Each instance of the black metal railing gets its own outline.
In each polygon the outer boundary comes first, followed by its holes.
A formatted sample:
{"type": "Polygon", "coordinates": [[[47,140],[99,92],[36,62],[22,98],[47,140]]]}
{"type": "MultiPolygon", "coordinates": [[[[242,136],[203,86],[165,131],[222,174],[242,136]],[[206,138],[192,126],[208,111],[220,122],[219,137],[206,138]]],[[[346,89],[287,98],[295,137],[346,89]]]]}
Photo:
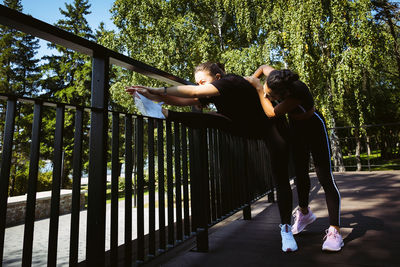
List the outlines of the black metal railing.
{"type": "MultiPolygon", "coordinates": [[[[110,111],[108,115],[112,122],[111,133],[111,140],[106,140],[111,146],[111,210],[105,217],[110,216],[110,236],[98,242],[105,244],[105,240],[110,239],[109,248],[104,261],[105,265],[112,265],[117,262],[146,261],[197,233],[199,251],[208,251],[207,232],[208,228],[241,209],[245,210],[244,217],[250,219],[250,204],[267,193],[271,193],[272,186],[268,165],[268,152],[263,141],[235,136],[215,129],[190,129],[179,123],[110,111]],[[125,146],[124,159],[125,166],[124,215],[124,226],[119,225],[119,155],[121,146],[125,146]],[[144,179],[147,174],[148,180],[148,200],[144,208],[144,179]],[[119,142],[121,131],[125,137],[124,145],[119,142]],[[118,242],[119,236],[124,231],[124,243],[118,242]],[[132,205],[132,195],[136,196],[137,206],[132,205]],[[121,130],[120,120],[123,116],[124,126],[121,130]],[[145,236],[144,225],[148,224],[148,231],[145,236]],[[156,191],[158,198],[158,204],[156,209],[156,191]],[[136,219],[131,213],[136,211],[136,219]],[[136,227],[134,236],[132,226],[136,227]],[[147,147],[143,146],[147,138],[147,147]],[[132,170],[137,170],[134,176],[132,170]],[[165,192],[167,201],[165,206],[165,192]],[[158,221],[156,230],[156,216],[158,221]],[[132,180],[136,181],[134,186],[132,180]]],[[[69,253],[69,264],[78,265],[79,248],[80,232],[80,207],[79,196],[81,192],[82,164],[81,158],[82,150],[88,148],[82,147],[83,131],[83,115],[91,109],[25,98],[16,99],[9,95],[1,94],[0,98],[7,99],[7,114],[2,159],[2,182],[8,181],[9,166],[12,140],[8,141],[13,132],[15,117],[14,108],[16,104],[34,105],[28,193],[23,247],[22,265],[28,266],[32,261],[36,187],[40,154],[41,133],[40,128],[43,107],[51,107],[56,109],[56,122],[54,138],[54,159],[49,237],[47,264],[57,263],[57,253],[59,229],[60,180],[63,143],[64,113],[73,110],[75,117],[72,188],[72,200],[69,253]]],[[[2,197],[7,196],[8,184],[2,187],[2,197]]],[[[86,251],[91,247],[86,236],[86,251]]],[[[2,231],[4,240],[5,225],[3,221],[2,231]]],[[[10,257],[17,257],[10,254],[4,262],[8,262],[10,257]]],[[[87,226],[91,228],[88,214],[87,226]]],[[[89,185],[88,197],[92,193],[89,185]]]]}
{"type": "Polygon", "coordinates": [[[70,265],[104,266],[129,265],[144,262],[193,236],[197,237],[197,251],[208,251],[208,228],[236,212],[242,210],[245,219],[251,219],[250,206],[252,202],[269,193],[271,198],[273,188],[268,163],[268,152],[263,141],[235,136],[216,129],[191,129],[179,123],[108,110],[109,64],[115,64],[171,84],[189,84],[191,83],[93,43],[40,21],[0,5],[0,23],[85,54],[92,57],[91,107],[76,106],[70,103],[57,103],[41,99],[34,99],[1,94],[0,98],[8,102],[3,108],[6,112],[2,148],[0,186],[0,263],[20,261],[23,266],[29,266],[33,263],[46,264],[42,256],[47,254],[47,265],[54,266],[60,263],[60,254],[68,252],[67,260],[70,265]],[[13,134],[15,130],[16,105],[33,105],[33,117],[30,144],[29,171],[25,221],[21,255],[6,253],[8,243],[4,241],[8,230],[5,223],[10,172],[13,148],[13,134]],[[49,220],[48,247],[44,253],[34,254],[35,220],[37,185],[39,169],[43,108],[55,109],[56,124],[54,134],[53,171],[51,198],[51,212],[49,220]],[[67,246],[61,248],[60,237],[66,229],[60,226],[60,191],[62,152],[64,148],[64,119],[67,112],[75,116],[72,174],[72,204],[67,246]],[[80,210],[81,181],[83,164],[82,151],[89,151],[87,210],[80,210]],[[120,155],[124,147],[124,200],[120,202],[120,155]],[[112,179],[107,183],[107,165],[110,161],[112,179]],[[106,203],[108,185],[111,189],[111,204],[106,203]],[[84,122],[84,116],[90,117],[88,126],[84,122]],[[86,235],[82,229],[82,222],[86,225],[86,235]],[[85,136],[89,136],[89,143],[83,142],[85,136]]]}

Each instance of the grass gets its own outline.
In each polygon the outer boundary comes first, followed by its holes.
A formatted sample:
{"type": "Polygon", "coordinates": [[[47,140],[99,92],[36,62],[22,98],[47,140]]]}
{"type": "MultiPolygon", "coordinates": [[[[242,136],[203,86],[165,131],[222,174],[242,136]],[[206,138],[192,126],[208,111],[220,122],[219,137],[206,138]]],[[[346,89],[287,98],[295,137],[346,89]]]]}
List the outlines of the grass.
{"type": "MultiPolygon", "coordinates": [[[[400,170],[400,159],[382,160],[380,151],[372,151],[369,157],[369,160],[371,168],[370,169],[374,171],[385,170],[400,170]]],[[[355,155],[352,155],[343,157],[345,167],[346,165],[346,170],[356,170],[356,167],[357,163],[355,155]]],[[[360,157],[362,166],[362,170],[369,170],[368,167],[368,157],[367,153],[364,153],[360,155],[360,157]]]]}

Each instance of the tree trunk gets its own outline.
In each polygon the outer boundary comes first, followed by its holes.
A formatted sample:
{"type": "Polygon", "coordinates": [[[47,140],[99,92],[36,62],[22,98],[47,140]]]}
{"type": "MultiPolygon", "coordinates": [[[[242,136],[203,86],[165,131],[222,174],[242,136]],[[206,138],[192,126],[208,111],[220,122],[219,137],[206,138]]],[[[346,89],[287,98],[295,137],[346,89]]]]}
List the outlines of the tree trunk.
{"type": "Polygon", "coordinates": [[[359,130],[356,128],[354,133],[356,142],[356,148],[355,155],[357,168],[356,171],[361,171],[362,169],[361,158],[360,156],[361,144],[359,136],[359,130]]]}
{"type": "Polygon", "coordinates": [[[394,55],[397,65],[398,74],[400,75],[400,58],[399,45],[397,41],[398,39],[395,29],[395,26],[391,18],[392,17],[390,11],[389,11],[387,6],[384,8],[385,12],[384,10],[387,20],[388,21],[386,21],[388,25],[390,30],[390,35],[391,33],[394,43],[394,55]]]}
{"type": "Polygon", "coordinates": [[[370,157],[371,153],[370,144],[370,139],[367,133],[366,139],[367,153],[368,166],[368,170],[371,171],[370,166],[370,157]]]}
{"type": "Polygon", "coordinates": [[[222,52],[224,50],[224,46],[222,34],[222,24],[221,26],[219,23],[218,28],[220,43],[220,48],[222,52]]]}
{"type": "Polygon", "coordinates": [[[18,136],[20,133],[20,126],[19,124],[21,108],[19,103],[16,108],[15,129],[15,133],[19,133],[18,134],[15,138],[13,138],[14,143],[14,147],[12,155],[11,162],[12,166],[16,166],[11,170],[10,176],[11,180],[10,196],[14,196],[16,194],[16,190],[15,186],[18,169],[18,160],[16,156],[15,155],[22,152],[18,151],[20,150],[21,143],[18,140],[18,136]]]}
{"type": "Polygon", "coordinates": [[[11,181],[9,192],[9,197],[14,196],[15,186],[15,175],[12,173],[10,173],[10,177],[11,181]]]}
{"type": "MultiPolygon", "coordinates": [[[[334,166],[334,171],[343,172],[345,172],[345,167],[344,165],[342,152],[340,144],[339,139],[336,133],[336,130],[333,128],[331,132],[331,137],[330,135],[331,142],[332,154],[334,166]]],[[[335,120],[333,119],[332,119],[333,121],[335,120]]]]}
{"type": "Polygon", "coordinates": [[[335,115],[335,111],[333,105],[332,107],[333,100],[332,95],[332,91],[328,82],[327,87],[329,94],[328,96],[329,100],[328,106],[330,114],[331,114],[331,126],[332,128],[330,136],[331,150],[332,155],[331,156],[333,157],[334,171],[343,172],[345,172],[345,167],[344,165],[342,152],[338,136],[337,136],[335,127],[336,127],[335,115]]]}
{"type": "Polygon", "coordinates": [[[71,167],[73,163],[73,157],[71,154],[70,156],[66,155],[64,151],[62,153],[62,157],[61,176],[61,188],[59,189],[68,189],[72,188],[72,182],[69,177],[69,175],[71,172],[71,167]]]}

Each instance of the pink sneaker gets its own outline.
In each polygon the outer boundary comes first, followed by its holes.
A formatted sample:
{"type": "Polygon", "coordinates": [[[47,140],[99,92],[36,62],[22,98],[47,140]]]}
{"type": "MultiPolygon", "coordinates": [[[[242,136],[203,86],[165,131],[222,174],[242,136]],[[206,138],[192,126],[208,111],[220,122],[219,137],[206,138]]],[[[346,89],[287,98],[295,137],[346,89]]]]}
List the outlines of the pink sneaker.
{"type": "Polygon", "coordinates": [[[294,223],[292,227],[292,232],[293,234],[297,234],[301,232],[305,229],[306,226],[310,224],[316,220],[316,216],[312,213],[309,207],[308,208],[308,212],[305,216],[298,208],[296,211],[294,223]]]}
{"type": "Polygon", "coordinates": [[[330,226],[329,229],[326,230],[326,234],[324,238],[325,242],[323,243],[322,250],[327,251],[340,251],[344,244],[342,237],[339,233],[334,227],[330,226]]]}

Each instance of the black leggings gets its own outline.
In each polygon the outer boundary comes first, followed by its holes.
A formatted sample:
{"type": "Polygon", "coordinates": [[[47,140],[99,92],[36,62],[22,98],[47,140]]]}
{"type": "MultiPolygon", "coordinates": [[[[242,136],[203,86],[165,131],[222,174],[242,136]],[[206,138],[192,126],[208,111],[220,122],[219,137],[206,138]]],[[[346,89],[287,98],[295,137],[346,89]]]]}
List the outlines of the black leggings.
{"type": "MultiPolygon", "coordinates": [[[[289,157],[287,141],[288,133],[288,128],[285,119],[271,119],[269,127],[264,127],[256,132],[248,132],[247,134],[250,136],[258,135],[265,141],[270,153],[272,174],[277,191],[277,200],[282,224],[291,224],[292,202],[292,193],[289,181],[288,170],[288,163],[289,157]]],[[[229,131],[235,131],[233,121],[222,115],[211,113],[176,112],[172,111],[168,111],[168,120],[177,121],[194,128],[216,128],[229,131]]]]}
{"type": "Polygon", "coordinates": [[[296,182],[299,201],[299,206],[303,208],[308,207],[309,201],[310,184],[309,167],[310,151],[313,158],[315,168],[318,179],[324,190],[328,209],[330,225],[336,226],[340,226],[340,195],[339,190],[335,182],[331,169],[331,159],[329,139],[324,118],[319,112],[315,112],[313,116],[307,120],[297,121],[291,120],[290,124],[293,144],[293,152],[296,176],[296,182]]]}

